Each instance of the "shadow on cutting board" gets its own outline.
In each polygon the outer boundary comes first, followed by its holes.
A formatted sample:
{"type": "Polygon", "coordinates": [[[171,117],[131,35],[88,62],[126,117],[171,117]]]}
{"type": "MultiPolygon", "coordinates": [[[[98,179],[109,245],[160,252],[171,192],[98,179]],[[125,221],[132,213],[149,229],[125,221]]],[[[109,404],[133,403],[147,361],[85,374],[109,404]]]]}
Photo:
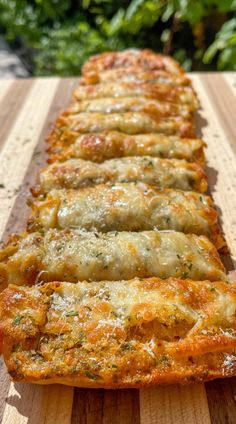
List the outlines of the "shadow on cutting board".
{"type": "Polygon", "coordinates": [[[203,138],[203,128],[207,126],[208,122],[207,121],[202,114],[201,109],[197,111],[196,111],[194,115],[194,120],[196,127],[197,137],[203,138]]]}
{"type": "Polygon", "coordinates": [[[16,424],[20,423],[35,424],[70,424],[71,420],[73,397],[73,387],[58,385],[39,385],[15,383],[16,384],[11,383],[6,403],[3,419],[3,423],[8,422],[16,424]]]}
{"type": "MultiPolygon", "coordinates": [[[[218,177],[218,171],[214,168],[210,166],[206,163],[205,170],[207,175],[209,188],[207,194],[208,194],[212,196],[215,191],[216,186],[218,177]]],[[[204,139],[203,134],[203,129],[208,123],[207,121],[202,114],[201,109],[195,113],[195,119],[197,136],[203,138],[203,139],[207,144],[207,139],[204,139]]],[[[228,273],[235,269],[234,264],[230,255],[230,253],[223,255],[221,255],[221,259],[228,273]]],[[[222,211],[220,207],[216,204],[214,206],[216,209],[218,214],[218,218],[221,230],[224,236],[222,224],[222,211]]]]}
{"type": "Polygon", "coordinates": [[[29,384],[12,383],[7,400],[4,421],[5,423],[5,416],[12,423],[23,422],[29,424],[94,424],[102,424],[106,423],[119,424],[140,424],[139,390],[109,390],[81,389],[60,385],[51,385],[45,386],[29,384]]]}

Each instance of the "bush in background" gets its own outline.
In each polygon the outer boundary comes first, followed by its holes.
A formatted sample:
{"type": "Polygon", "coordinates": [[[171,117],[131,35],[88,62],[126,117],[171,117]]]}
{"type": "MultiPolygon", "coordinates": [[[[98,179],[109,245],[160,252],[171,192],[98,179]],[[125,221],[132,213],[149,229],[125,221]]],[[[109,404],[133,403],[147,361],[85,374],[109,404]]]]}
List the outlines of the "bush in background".
{"type": "Polygon", "coordinates": [[[172,55],[181,62],[187,70],[236,70],[236,0],[173,0],[169,1],[161,0],[85,0],[81,1],[69,0],[0,0],[0,28],[1,36],[6,38],[18,52],[26,64],[27,68],[35,75],[78,75],[82,64],[91,54],[116,49],[120,50],[129,47],[151,48],[172,55]]]}

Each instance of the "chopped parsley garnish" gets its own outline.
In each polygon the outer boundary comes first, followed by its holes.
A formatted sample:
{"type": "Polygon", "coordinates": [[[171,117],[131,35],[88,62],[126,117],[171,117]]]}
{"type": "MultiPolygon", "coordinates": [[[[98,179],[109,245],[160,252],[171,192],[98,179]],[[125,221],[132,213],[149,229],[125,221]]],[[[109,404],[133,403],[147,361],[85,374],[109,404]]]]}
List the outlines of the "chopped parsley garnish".
{"type": "Polygon", "coordinates": [[[78,316],[78,312],[76,311],[70,311],[66,313],[66,317],[69,317],[78,316]]]}
{"type": "Polygon", "coordinates": [[[159,364],[161,364],[165,365],[170,366],[170,359],[167,355],[163,355],[158,361],[159,364]]]}
{"type": "Polygon", "coordinates": [[[121,344],[121,348],[124,352],[125,351],[133,350],[133,347],[131,343],[129,342],[125,342],[121,344]]]}
{"type": "Polygon", "coordinates": [[[189,270],[191,271],[193,264],[190,262],[186,264],[189,270]]]}
{"type": "Polygon", "coordinates": [[[97,258],[102,256],[104,254],[101,252],[97,252],[99,253],[95,253],[95,257],[97,258]]]}
{"type": "Polygon", "coordinates": [[[100,378],[101,378],[101,377],[97,375],[92,373],[93,372],[87,371],[85,371],[86,378],[87,376],[89,379],[96,380],[100,378]]]}
{"type": "Polygon", "coordinates": [[[14,319],[12,323],[13,327],[14,326],[18,325],[23,318],[23,316],[19,315],[17,315],[14,319]]]}

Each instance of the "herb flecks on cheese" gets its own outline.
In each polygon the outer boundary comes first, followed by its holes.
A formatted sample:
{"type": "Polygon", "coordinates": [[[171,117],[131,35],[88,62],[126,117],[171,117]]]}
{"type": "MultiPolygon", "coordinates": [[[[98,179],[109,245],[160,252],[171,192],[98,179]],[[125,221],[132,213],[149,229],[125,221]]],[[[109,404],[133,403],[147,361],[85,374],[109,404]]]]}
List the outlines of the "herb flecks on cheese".
{"type": "Polygon", "coordinates": [[[32,231],[53,228],[83,228],[90,231],[99,231],[103,232],[114,231],[138,231],[155,229],[160,230],[170,230],[208,236],[218,248],[222,248],[225,244],[220,232],[217,222],[217,211],[213,208],[211,198],[194,192],[186,192],[178,190],[168,189],[159,190],[144,183],[115,183],[113,184],[103,184],[78,190],[53,190],[49,192],[45,199],[31,199],[30,204],[33,211],[28,223],[28,229],[32,231]]]}
{"type": "Polygon", "coordinates": [[[53,189],[69,188],[76,189],[104,183],[127,182],[143,182],[161,188],[174,188],[181,189],[185,191],[193,190],[201,192],[205,192],[207,188],[206,174],[198,163],[189,163],[184,160],[170,159],[163,159],[146,156],[136,156],[134,157],[126,157],[118,159],[111,159],[99,164],[93,162],[80,159],[71,159],[61,163],[54,163],[43,169],[39,175],[38,184],[33,191],[34,195],[46,193],[53,189]]]}
{"type": "Polygon", "coordinates": [[[12,283],[23,285],[42,281],[63,280],[74,282],[86,280],[94,281],[128,279],[136,277],[149,277],[156,276],[162,278],[174,277],[183,278],[190,278],[194,280],[207,279],[214,281],[219,280],[226,280],[225,270],[214,245],[204,236],[199,236],[171,231],[113,232],[105,233],[89,232],[77,229],[68,229],[64,230],[50,229],[44,235],[40,233],[24,234],[17,240],[9,244],[0,254],[0,280],[2,287],[12,283]]]}
{"type": "Polygon", "coordinates": [[[141,280],[137,279],[128,281],[82,283],[76,284],[55,282],[32,288],[11,286],[0,295],[0,308],[1,330],[3,341],[3,353],[9,370],[14,380],[20,381],[58,383],[90,387],[139,387],[162,383],[200,381],[234,374],[236,365],[236,286],[222,282],[198,281],[172,279],[162,280],[155,278],[141,280]],[[24,318],[18,320],[19,315],[24,318]]]}

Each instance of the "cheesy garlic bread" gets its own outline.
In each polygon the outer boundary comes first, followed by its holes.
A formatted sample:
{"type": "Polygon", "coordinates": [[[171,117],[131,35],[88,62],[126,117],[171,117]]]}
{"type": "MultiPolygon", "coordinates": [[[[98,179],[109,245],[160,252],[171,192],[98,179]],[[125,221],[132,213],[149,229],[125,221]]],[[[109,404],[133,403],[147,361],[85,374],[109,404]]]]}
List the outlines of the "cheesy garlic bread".
{"type": "Polygon", "coordinates": [[[107,182],[134,182],[138,181],[153,185],[159,188],[178,188],[186,191],[195,190],[201,192],[205,192],[207,188],[206,176],[201,166],[195,163],[189,163],[183,160],[163,159],[144,156],[142,157],[129,157],[118,159],[111,159],[98,164],[94,162],[87,161],[80,159],[71,159],[62,163],[56,162],[48,166],[39,173],[38,180],[38,184],[32,189],[32,193],[36,196],[48,192],[53,189],[70,188],[75,189],[79,188],[107,182]]]}
{"type": "Polygon", "coordinates": [[[62,130],[55,127],[49,135],[47,140],[48,144],[49,162],[53,162],[56,160],[64,161],[71,158],[79,158],[97,162],[101,162],[107,159],[129,156],[151,156],[165,158],[184,159],[188,161],[204,164],[205,160],[204,155],[204,142],[200,139],[195,138],[191,139],[182,138],[175,135],[171,136],[167,136],[163,134],[145,134],[129,135],[119,132],[111,131],[113,132],[90,133],[81,135],[69,128],[62,130]]]}
{"type": "Polygon", "coordinates": [[[85,75],[89,72],[93,71],[100,72],[105,70],[112,69],[126,68],[131,66],[137,69],[141,69],[153,71],[154,70],[163,70],[175,75],[186,75],[183,69],[178,62],[169,56],[164,55],[155,53],[148,49],[141,50],[135,49],[128,49],[121,52],[107,52],[95,55],[90,57],[84,64],[82,68],[82,75],[85,75]]]}
{"type": "Polygon", "coordinates": [[[28,203],[32,210],[26,232],[12,236],[0,252],[0,346],[11,378],[16,381],[44,384],[58,383],[81,387],[102,388],[135,388],[164,384],[211,380],[215,378],[236,375],[236,284],[229,281],[217,250],[224,253],[226,245],[217,221],[218,214],[210,197],[202,194],[207,191],[207,177],[202,167],[205,163],[204,142],[196,137],[193,116],[200,104],[189,79],[179,64],[171,58],[146,50],[131,49],[123,52],[108,52],[91,57],[83,66],[82,75],[73,95],[73,104],[61,113],[47,139],[50,164],[41,171],[28,203]]]}
{"type": "Polygon", "coordinates": [[[131,82],[107,82],[107,83],[84,85],[79,85],[74,91],[73,95],[76,100],[83,100],[96,99],[108,97],[110,98],[129,97],[142,97],[152,99],[156,99],[160,101],[177,103],[178,104],[184,104],[189,105],[193,109],[198,109],[199,103],[196,94],[191,86],[171,87],[165,84],[154,84],[131,82]]]}
{"type": "Polygon", "coordinates": [[[142,387],[161,384],[186,383],[210,380],[214,378],[234,376],[236,371],[236,284],[227,284],[223,282],[197,281],[173,279],[161,280],[154,278],[142,280],[136,278],[130,281],[115,281],[72,284],[67,282],[54,282],[30,288],[11,285],[0,296],[0,343],[6,364],[13,380],[17,381],[43,384],[58,383],[81,387],[102,388],[113,388],[142,387]]]}
{"type": "Polygon", "coordinates": [[[225,243],[221,235],[217,221],[218,215],[212,204],[210,197],[194,192],[188,192],[166,189],[159,190],[144,183],[118,183],[114,184],[103,184],[78,190],[51,190],[44,199],[30,199],[29,204],[33,211],[28,223],[28,231],[46,230],[50,228],[83,228],[91,231],[95,230],[103,232],[114,231],[139,231],[156,229],[161,230],[172,230],[206,236],[211,239],[218,249],[223,248],[225,243]]]}
{"type": "Polygon", "coordinates": [[[70,128],[74,131],[81,133],[98,133],[104,131],[119,131],[127,134],[152,133],[162,133],[168,135],[178,135],[184,137],[194,137],[194,126],[192,121],[182,119],[181,117],[160,118],[159,116],[142,112],[135,112],[113,113],[109,114],[101,113],[88,113],[84,112],[79,114],[61,115],[57,120],[56,125],[59,129],[70,128]]]}
{"type": "Polygon", "coordinates": [[[32,285],[36,281],[51,281],[56,280],[73,282],[87,280],[91,281],[129,279],[136,277],[149,277],[156,276],[162,278],[174,277],[183,278],[190,278],[194,280],[208,279],[212,281],[221,280],[226,280],[225,270],[214,245],[204,236],[199,236],[171,231],[115,232],[104,233],[88,232],[84,230],[72,229],[61,230],[50,229],[44,234],[38,232],[30,234],[24,233],[13,239],[0,253],[0,285],[3,289],[7,284],[32,285]]]}
{"type": "Polygon", "coordinates": [[[173,103],[163,102],[153,99],[149,99],[141,97],[134,97],[112,98],[107,97],[98,99],[78,101],[73,103],[62,115],[69,115],[87,112],[88,113],[122,113],[131,111],[136,112],[142,112],[147,114],[154,118],[160,119],[164,117],[181,117],[184,119],[192,119],[194,110],[189,105],[173,103]]]}
{"type": "Polygon", "coordinates": [[[85,73],[79,80],[79,85],[88,85],[101,83],[105,83],[109,81],[115,82],[119,81],[128,82],[133,82],[155,84],[166,84],[170,86],[187,86],[191,85],[191,80],[184,74],[172,74],[169,72],[161,70],[150,70],[139,68],[132,66],[119,68],[105,70],[98,72],[95,70],[85,73]]]}

